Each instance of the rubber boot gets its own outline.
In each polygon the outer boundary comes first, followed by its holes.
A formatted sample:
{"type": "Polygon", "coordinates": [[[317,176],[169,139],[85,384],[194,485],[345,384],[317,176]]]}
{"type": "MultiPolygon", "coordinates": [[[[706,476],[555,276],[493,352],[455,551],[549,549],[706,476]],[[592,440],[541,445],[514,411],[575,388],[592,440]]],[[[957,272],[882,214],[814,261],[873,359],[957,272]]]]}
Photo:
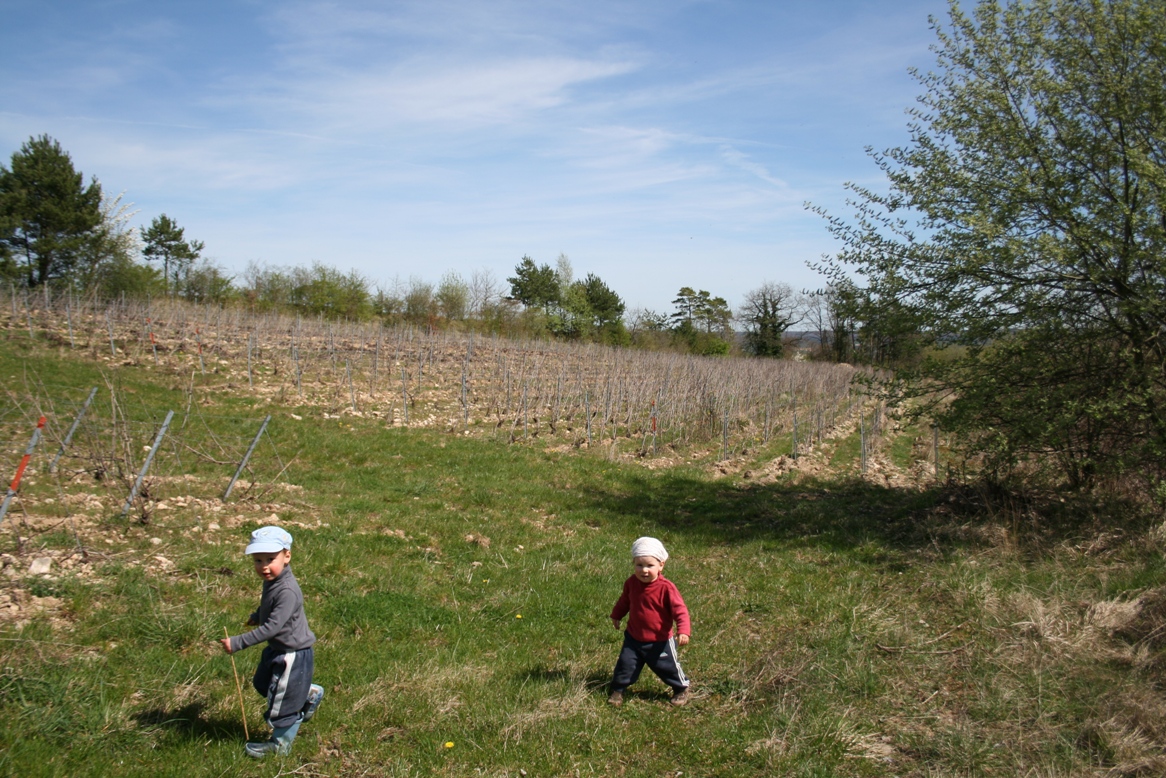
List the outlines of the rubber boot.
{"type": "Polygon", "coordinates": [[[305,723],[313,717],[324,696],[324,688],[316,684],[311,684],[308,697],[302,712],[301,722],[305,723]]]}
{"type": "Polygon", "coordinates": [[[273,728],[272,740],[278,744],[278,754],[283,755],[290,753],[292,745],[300,727],[302,720],[298,720],[289,726],[281,728],[273,728]]]}
{"type": "Polygon", "coordinates": [[[267,755],[278,753],[279,747],[279,743],[274,740],[267,740],[269,741],[251,742],[246,743],[245,748],[245,753],[249,756],[256,759],[264,759],[267,755]]]}

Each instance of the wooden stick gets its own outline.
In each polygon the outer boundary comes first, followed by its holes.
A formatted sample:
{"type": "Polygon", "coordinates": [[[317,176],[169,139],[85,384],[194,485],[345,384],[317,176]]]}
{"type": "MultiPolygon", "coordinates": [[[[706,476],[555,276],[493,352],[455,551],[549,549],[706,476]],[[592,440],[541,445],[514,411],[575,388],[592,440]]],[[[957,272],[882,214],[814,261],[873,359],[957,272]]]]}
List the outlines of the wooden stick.
{"type": "MultiPolygon", "coordinates": [[[[238,695],[240,704],[242,720],[246,739],[249,740],[249,733],[246,719],[245,706],[241,686],[233,653],[230,654],[238,695]]],[[[224,634],[229,641],[229,630],[224,625],[224,634]]]]}

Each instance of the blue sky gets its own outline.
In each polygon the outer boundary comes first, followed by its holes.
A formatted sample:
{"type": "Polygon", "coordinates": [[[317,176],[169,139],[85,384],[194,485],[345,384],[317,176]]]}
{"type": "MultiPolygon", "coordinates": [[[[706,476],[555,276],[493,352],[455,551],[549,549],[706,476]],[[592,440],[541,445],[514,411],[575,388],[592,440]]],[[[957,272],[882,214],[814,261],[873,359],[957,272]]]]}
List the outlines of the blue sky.
{"type": "Polygon", "coordinates": [[[667,311],[681,285],[708,290],[736,305],[745,292],[767,280],[815,288],[822,279],[805,265],[836,249],[822,218],[804,209],[806,200],[844,214],[845,181],[874,184],[882,180],[863,148],[901,145],[907,140],[905,113],[920,90],[907,68],[931,68],[929,14],[944,18],[944,0],[826,0],[822,2],[641,0],[571,2],[486,0],[217,2],[0,0],[0,158],[5,162],[32,135],[49,134],[70,153],[76,167],[135,205],[139,227],[164,212],[207,245],[204,254],[234,274],[252,262],[278,266],[320,263],[361,273],[376,285],[486,269],[502,282],[524,254],[553,265],[560,252],[569,256],[577,276],[596,272],[632,306],[667,311]]]}

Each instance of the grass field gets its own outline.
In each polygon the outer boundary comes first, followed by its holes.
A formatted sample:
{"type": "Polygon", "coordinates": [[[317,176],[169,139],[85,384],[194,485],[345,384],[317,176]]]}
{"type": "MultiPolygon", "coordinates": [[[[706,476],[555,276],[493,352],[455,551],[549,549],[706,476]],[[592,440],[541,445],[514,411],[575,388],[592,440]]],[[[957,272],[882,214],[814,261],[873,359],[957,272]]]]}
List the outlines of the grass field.
{"type": "MultiPolygon", "coordinates": [[[[248,492],[224,505],[217,498],[230,472],[176,446],[150,485],[149,502],[120,517],[126,479],[96,478],[94,462],[74,461],[54,480],[39,453],[0,537],[0,774],[18,776],[192,775],[487,776],[989,776],[1159,775],[1166,773],[1166,706],[1162,675],[1166,533],[1110,503],[1007,503],[964,485],[888,488],[854,477],[858,433],[832,442],[816,475],[790,473],[771,483],[716,472],[711,455],[667,468],[434,431],[393,428],[378,420],[285,409],[238,390],[198,394],[185,441],[199,422],[217,435],[247,439],[234,420],[274,416],[248,492]],[[260,583],[242,554],[249,530],[275,519],[295,535],[293,562],[317,642],[316,677],[328,694],[316,718],[302,728],[292,756],[257,763],[247,758],[231,663],[215,642],[225,627],[235,634],[258,601],[260,583]],[[663,685],[646,672],[621,709],[607,707],[605,688],[621,638],[606,617],[630,568],[629,544],[644,533],[662,538],[672,555],[665,572],[683,592],[693,617],[693,641],[680,655],[693,684],[693,703],[673,710],[663,685]],[[53,558],[49,575],[29,574],[33,559],[53,558]]],[[[102,366],[41,345],[0,341],[0,377],[59,398],[83,398],[88,386],[117,387],[125,408],[183,408],[187,379],[139,365],[102,366]]],[[[252,734],[261,730],[262,699],[245,687],[260,650],[237,653],[252,734]]],[[[5,446],[13,470],[29,436],[13,425],[5,446]]],[[[788,444],[750,453],[759,469],[788,444]]],[[[909,439],[885,442],[894,457],[909,457],[909,439]]]]}

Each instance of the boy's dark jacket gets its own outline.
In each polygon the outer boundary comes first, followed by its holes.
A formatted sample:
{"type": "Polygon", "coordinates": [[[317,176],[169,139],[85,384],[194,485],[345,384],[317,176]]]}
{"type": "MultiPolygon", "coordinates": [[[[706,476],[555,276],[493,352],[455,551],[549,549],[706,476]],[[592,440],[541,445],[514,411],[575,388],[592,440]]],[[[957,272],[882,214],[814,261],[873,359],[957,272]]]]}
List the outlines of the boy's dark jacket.
{"type": "Polygon", "coordinates": [[[249,623],[260,625],[256,629],[238,636],[231,637],[231,648],[233,653],[264,641],[277,650],[294,651],[308,648],[314,645],[316,638],[308,626],[303,604],[303,596],[289,564],[273,581],[264,581],[259,609],[250,616],[249,623]]]}

